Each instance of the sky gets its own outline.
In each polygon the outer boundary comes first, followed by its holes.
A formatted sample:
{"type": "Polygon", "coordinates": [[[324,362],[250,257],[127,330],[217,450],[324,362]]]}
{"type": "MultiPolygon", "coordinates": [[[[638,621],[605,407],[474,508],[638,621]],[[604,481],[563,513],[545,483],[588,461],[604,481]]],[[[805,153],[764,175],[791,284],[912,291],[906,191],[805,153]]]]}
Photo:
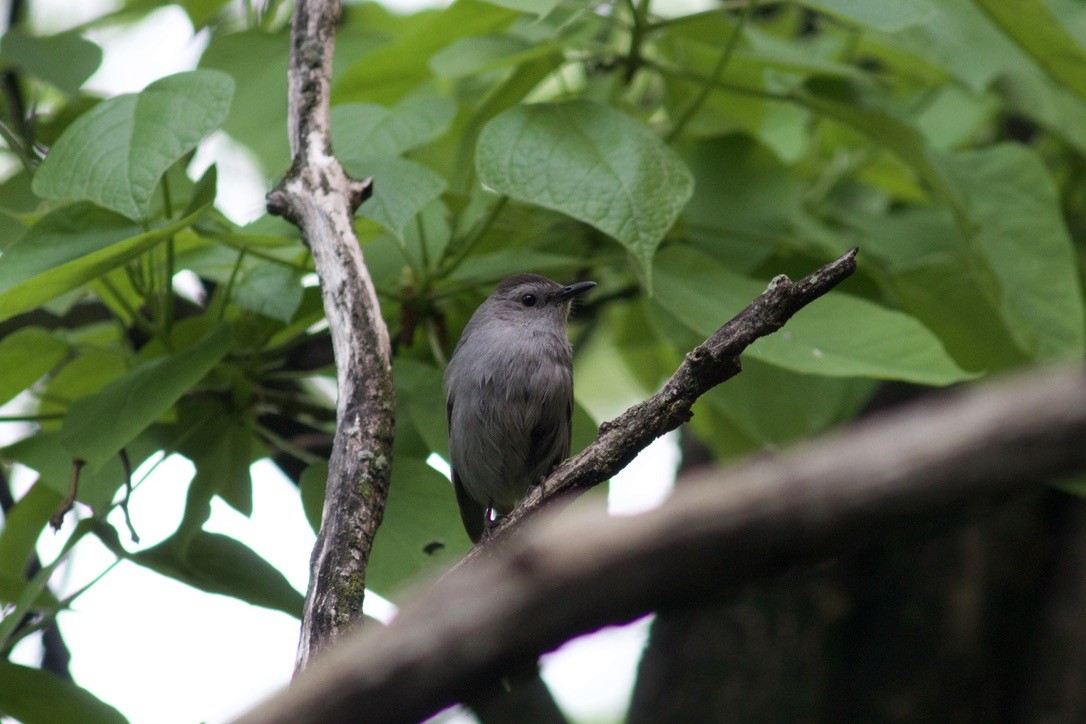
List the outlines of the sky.
{"type": "MultiPolygon", "coordinates": [[[[161,724],[227,721],[290,680],[299,622],[284,614],[256,607],[228,597],[204,593],[123,561],[58,618],[73,656],[70,669],[77,683],[117,708],[135,723],[161,724]]],[[[648,626],[648,618],[624,627],[610,628],[572,641],[543,659],[543,674],[563,709],[577,720],[616,721],[623,715],[648,626]]],[[[206,529],[239,538],[284,573],[291,583],[304,594],[314,536],[302,514],[297,489],[270,461],[254,464],[253,516],[247,519],[216,499],[206,529]]],[[[95,31],[90,36],[106,50],[102,66],[85,87],[108,94],[137,91],[159,77],[194,67],[207,41],[194,33],[185,14],[177,7],[164,7],[133,27],[95,31]]],[[[172,533],[179,521],[193,467],[184,457],[172,456],[153,468],[149,464],[134,473],[135,481],[147,476],[132,495],[130,510],[142,541],[134,550],[154,545],[172,533]]],[[[189,174],[196,176],[213,161],[230,184],[220,184],[218,206],[240,223],[262,214],[265,179],[242,148],[219,132],[200,148],[189,174]]],[[[671,435],[654,444],[612,482],[608,505],[614,513],[629,514],[657,505],[668,493],[679,452],[671,435]]],[[[41,33],[56,32],[78,24],[118,4],[107,0],[35,0],[30,3],[32,27],[41,33]]],[[[87,538],[53,580],[54,591],[71,592],[113,564],[113,556],[92,538],[87,538]]],[[[71,514],[61,533],[44,532],[37,547],[44,561],[52,560],[74,526],[71,514]]],[[[393,605],[368,592],[365,610],[381,620],[395,614],[393,605]]],[[[11,480],[17,496],[26,492],[36,475],[20,468],[11,480]]],[[[14,659],[35,664],[40,651],[33,640],[17,648],[14,659]]],[[[0,425],[0,444],[27,434],[25,426],[0,425]]],[[[618,413],[623,401],[612,400],[612,409],[589,408],[600,420],[618,413]]],[[[17,399],[0,411],[9,414],[27,401],[17,399]]],[[[123,532],[124,522],[118,517],[113,523],[123,532]]]]}

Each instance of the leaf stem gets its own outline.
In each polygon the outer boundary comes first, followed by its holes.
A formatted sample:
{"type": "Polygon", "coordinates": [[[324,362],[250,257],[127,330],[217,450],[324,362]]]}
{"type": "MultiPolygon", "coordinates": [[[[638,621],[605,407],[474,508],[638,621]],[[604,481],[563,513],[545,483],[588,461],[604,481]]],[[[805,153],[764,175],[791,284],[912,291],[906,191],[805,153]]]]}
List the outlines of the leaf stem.
{"type": "Polygon", "coordinates": [[[709,79],[703,84],[698,96],[694,100],[684,111],[666,137],[667,142],[671,142],[678,137],[687,124],[705,103],[722,77],[724,71],[736,48],[739,40],[756,4],[756,0],[746,0],[744,9],[727,40],[721,55],[716,64],[709,79]]]}
{"type": "Polygon", "coordinates": [[[625,76],[625,81],[628,85],[643,63],[643,59],[641,55],[641,47],[645,37],[650,28],[648,22],[648,13],[651,0],[637,0],[636,6],[633,0],[625,0],[632,15],[633,26],[631,30],[630,44],[628,49],[625,76]]]}
{"type": "Polygon", "coordinates": [[[439,276],[446,276],[459,266],[478,242],[483,238],[503,209],[508,201],[509,197],[502,195],[486,218],[468,235],[462,243],[454,245],[450,244],[446,251],[453,250],[445,256],[446,262],[441,267],[439,276]]]}
{"type": "MultiPolygon", "coordinates": [[[[165,242],[164,264],[162,286],[160,291],[161,323],[164,338],[168,339],[173,325],[174,317],[173,291],[172,282],[174,274],[175,258],[174,237],[171,233],[165,242]]],[[[164,174],[161,183],[164,213],[168,220],[172,220],[173,214],[173,206],[170,189],[168,174],[164,174]]]]}
{"type": "Polygon", "coordinates": [[[227,303],[230,297],[240,269],[243,260],[247,252],[247,248],[241,248],[225,287],[222,292],[218,306],[216,317],[218,321],[222,321],[227,303]]]}
{"type": "MultiPolygon", "coordinates": [[[[97,280],[103,289],[107,291],[112,298],[113,302],[119,306],[123,312],[129,316],[132,322],[143,331],[151,336],[155,336],[155,329],[141,314],[128,303],[120,292],[109,279],[108,276],[103,275],[97,280]]],[[[130,283],[135,281],[132,274],[130,272],[130,283]]],[[[127,266],[125,271],[131,271],[127,266]]]]}

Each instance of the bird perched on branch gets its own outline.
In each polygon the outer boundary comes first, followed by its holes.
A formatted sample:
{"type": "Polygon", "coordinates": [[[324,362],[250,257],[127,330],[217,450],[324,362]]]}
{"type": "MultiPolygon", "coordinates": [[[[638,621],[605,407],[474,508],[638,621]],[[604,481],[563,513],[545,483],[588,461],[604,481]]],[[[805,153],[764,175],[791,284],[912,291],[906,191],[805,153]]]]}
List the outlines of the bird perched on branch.
{"type": "Polygon", "coordinates": [[[596,285],[591,280],[565,286],[537,274],[519,274],[504,279],[472,315],[456,347],[445,373],[452,480],[463,523],[471,540],[476,543],[489,528],[492,511],[507,515],[525,494],[569,454],[572,406],[572,351],[567,336],[567,321],[573,299],[596,285]]]}

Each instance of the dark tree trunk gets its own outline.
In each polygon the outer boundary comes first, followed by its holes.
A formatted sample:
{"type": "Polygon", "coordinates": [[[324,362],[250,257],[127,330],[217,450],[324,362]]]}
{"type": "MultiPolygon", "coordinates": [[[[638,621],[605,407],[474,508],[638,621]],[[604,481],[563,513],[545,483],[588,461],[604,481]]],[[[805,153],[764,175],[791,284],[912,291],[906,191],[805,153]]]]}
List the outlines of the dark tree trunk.
{"type": "Polygon", "coordinates": [[[860,721],[913,722],[1086,721],[1086,564],[1086,501],[1052,489],[1041,489],[997,506],[982,503],[849,556],[789,573],[769,583],[749,586],[708,606],[659,612],[641,665],[628,720],[631,724],[666,721],[729,722],[815,722],[860,721]]]}

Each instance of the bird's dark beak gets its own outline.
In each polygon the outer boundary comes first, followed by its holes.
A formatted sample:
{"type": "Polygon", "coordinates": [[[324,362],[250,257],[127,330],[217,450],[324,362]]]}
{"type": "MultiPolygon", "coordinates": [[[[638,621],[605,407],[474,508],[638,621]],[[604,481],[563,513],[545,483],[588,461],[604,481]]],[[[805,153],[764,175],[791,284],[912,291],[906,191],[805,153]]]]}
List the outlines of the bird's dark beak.
{"type": "Polygon", "coordinates": [[[589,290],[597,285],[595,281],[585,281],[572,284],[565,287],[554,295],[553,300],[556,302],[563,302],[573,298],[589,290]]]}

